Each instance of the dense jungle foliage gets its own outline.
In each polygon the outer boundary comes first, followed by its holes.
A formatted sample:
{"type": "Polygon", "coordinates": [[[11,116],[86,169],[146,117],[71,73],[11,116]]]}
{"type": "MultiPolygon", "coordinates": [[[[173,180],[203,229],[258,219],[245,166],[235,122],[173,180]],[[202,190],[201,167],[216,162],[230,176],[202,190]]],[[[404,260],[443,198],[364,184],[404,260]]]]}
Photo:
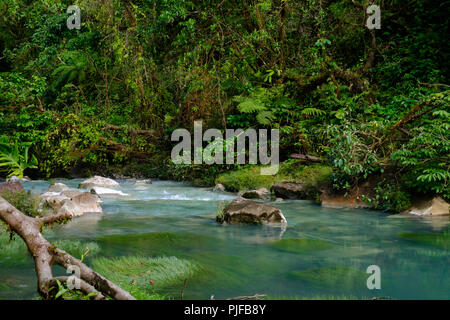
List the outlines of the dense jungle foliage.
{"type": "Polygon", "coordinates": [[[179,128],[192,129],[194,120],[203,120],[203,128],[276,128],[280,130],[280,157],[283,162],[293,153],[314,155],[323,158],[333,169],[330,180],[334,188],[344,192],[350,190],[370,176],[379,175],[377,206],[392,207],[390,197],[402,198],[412,193],[436,193],[450,200],[449,171],[450,138],[448,9],[450,1],[430,0],[385,0],[368,2],[364,0],[191,0],[105,0],[55,1],[0,0],[0,165],[6,170],[3,175],[23,172],[34,177],[52,177],[104,171],[182,179],[199,179],[209,184],[223,171],[239,168],[232,166],[203,165],[175,166],[170,160],[172,130],[179,128]],[[381,6],[381,30],[366,28],[367,8],[371,3],[381,6]],[[81,8],[81,30],[69,29],[67,7],[74,4],[81,8]]]}

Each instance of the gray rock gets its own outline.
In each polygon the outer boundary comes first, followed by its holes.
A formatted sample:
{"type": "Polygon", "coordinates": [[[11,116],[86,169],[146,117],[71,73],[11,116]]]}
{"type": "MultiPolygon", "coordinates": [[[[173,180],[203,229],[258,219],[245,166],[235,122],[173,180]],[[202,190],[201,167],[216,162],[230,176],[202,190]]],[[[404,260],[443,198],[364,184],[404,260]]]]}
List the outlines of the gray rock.
{"type": "Polygon", "coordinates": [[[287,222],[280,209],[268,204],[241,198],[237,198],[225,207],[222,213],[218,215],[216,220],[221,223],[238,224],[254,224],[273,223],[286,224],[287,222]]]}
{"type": "Polygon", "coordinates": [[[282,183],[277,183],[272,186],[271,190],[277,197],[285,199],[302,199],[304,196],[304,189],[303,185],[291,182],[280,182],[282,183]]]}
{"type": "Polygon", "coordinates": [[[12,176],[8,178],[7,181],[8,182],[20,182],[20,179],[16,176],[12,176]]]}
{"type": "Polygon", "coordinates": [[[44,198],[43,203],[45,205],[47,205],[51,207],[55,212],[59,210],[63,205],[66,200],[70,200],[70,198],[66,196],[59,194],[55,194],[57,195],[50,195],[44,198]]]}
{"type": "Polygon", "coordinates": [[[109,188],[114,187],[120,187],[119,183],[118,183],[112,179],[99,176],[94,176],[94,177],[87,179],[81,183],[80,182],[79,188],[90,189],[93,187],[105,187],[109,188]]]}
{"type": "Polygon", "coordinates": [[[248,199],[266,199],[270,198],[270,191],[265,188],[259,188],[261,189],[251,190],[250,190],[239,192],[238,196],[248,199]]]}
{"type": "Polygon", "coordinates": [[[224,192],[225,190],[225,188],[223,184],[219,183],[214,187],[213,191],[214,191],[218,192],[216,191],[224,192]]]}
{"type": "Polygon", "coordinates": [[[431,199],[416,199],[413,203],[412,207],[402,213],[413,215],[422,216],[444,216],[450,214],[449,209],[449,203],[440,197],[435,197],[431,199]]]}
{"type": "Polygon", "coordinates": [[[0,184],[0,193],[8,192],[12,193],[16,193],[24,191],[24,189],[20,181],[11,181],[9,180],[0,184]]]}
{"type": "Polygon", "coordinates": [[[48,189],[48,192],[61,192],[69,189],[70,188],[66,185],[62,183],[55,183],[51,185],[50,185],[48,189]]]}
{"type": "Polygon", "coordinates": [[[61,192],[61,195],[63,195],[67,197],[72,198],[77,196],[83,193],[82,191],[74,189],[67,189],[69,190],[65,190],[61,192]]]}
{"type": "Polygon", "coordinates": [[[62,206],[58,211],[58,213],[68,213],[74,216],[80,216],[87,213],[103,213],[102,209],[100,205],[97,201],[98,200],[96,196],[91,194],[88,192],[84,192],[84,193],[65,201],[62,206]]]}

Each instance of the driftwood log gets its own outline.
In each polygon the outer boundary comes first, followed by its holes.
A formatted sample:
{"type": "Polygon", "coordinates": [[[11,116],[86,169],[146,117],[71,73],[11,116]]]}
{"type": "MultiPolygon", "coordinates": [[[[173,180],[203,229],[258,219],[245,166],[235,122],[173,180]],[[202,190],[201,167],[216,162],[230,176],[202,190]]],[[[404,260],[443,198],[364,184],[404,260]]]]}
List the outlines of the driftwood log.
{"type": "Polygon", "coordinates": [[[291,153],[290,158],[295,159],[303,160],[305,161],[314,162],[318,163],[325,162],[325,159],[320,158],[315,156],[299,154],[292,154],[291,153]]]}
{"type": "Polygon", "coordinates": [[[48,242],[41,233],[42,228],[47,225],[64,221],[73,218],[70,214],[64,213],[41,218],[33,218],[25,215],[14,207],[0,196],[0,218],[9,226],[10,230],[18,234],[25,242],[29,251],[34,259],[36,272],[38,280],[38,292],[43,299],[52,299],[56,294],[56,290],[51,288],[56,286],[58,279],[61,283],[67,281],[68,277],[53,277],[52,268],[54,264],[60,265],[65,268],[76,267],[80,269],[79,290],[86,294],[96,293],[92,299],[103,300],[110,298],[118,300],[136,300],[131,294],[116,285],[91,269],[79,260],[48,242]]]}

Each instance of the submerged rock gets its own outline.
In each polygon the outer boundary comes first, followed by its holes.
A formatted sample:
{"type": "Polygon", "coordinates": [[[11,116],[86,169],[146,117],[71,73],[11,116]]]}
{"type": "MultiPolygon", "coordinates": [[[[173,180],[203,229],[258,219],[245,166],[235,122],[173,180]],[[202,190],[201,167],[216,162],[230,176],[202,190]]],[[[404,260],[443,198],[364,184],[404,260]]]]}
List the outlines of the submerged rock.
{"type": "Polygon", "coordinates": [[[48,188],[48,192],[61,192],[67,190],[69,190],[69,187],[66,185],[62,183],[55,183],[49,186],[51,187],[48,188]]]}
{"type": "Polygon", "coordinates": [[[126,194],[118,190],[111,189],[102,187],[94,187],[91,189],[91,193],[100,196],[131,196],[128,194],[126,194]]]}
{"type": "Polygon", "coordinates": [[[1,183],[0,184],[0,193],[8,192],[12,193],[16,193],[24,191],[24,189],[20,181],[14,181],[8,180],[8,181],[1,183]]]}
{"type": "Polygon", "coordinates": [[[79,184],[79,188],[89,189],[93,187],[120,187],[119,183],[112,179],[99,176],[95,176],[93,177],[88,179],[79,184]]]}
{"type": "Polygon", "coordinates": [[[409,209],[403,212],[404,214],[408,214],[422,216],[442,216],[450,214],[449,209],[449,203],[440,197],[435,197],[431,199],[418,199],[413,202],[413,206],[409,209]]]}
{"type": "Polygon", "coordinates": [[[223,211],[217,216],[216,220],[221,223],[240,224],[252,224],[275,223],[287,224],[287,222],[280,209],[277,208],[271,205],[241,198],[237,198],[225,207],[223,211]]]}
{"type": "Polygon", "coordinates": [[[67,200],[65,200],[62,206],[58,211],[58,213],[68,213],[74,216],[80,216],[87,213],[103,213],[103,210],[98,202],[98,198],[94,195],[93,195],[88,192],[86,192],[67,200]]]}
{"type": "Polygon", "coordinates": [[[248,199],[266,199],[270,198],[270,192],[268,189],[264,188],[259,188],[261,189],[243,191],[238,194],[238,196],[248,199]]]}
{"type": "Polygon", "coordinates": [[[281,182],[273,185],[271,188],[272,191],[276,196],[277,197],[285,199],[302,199],[304,195],[304,186],[300,184],[291,182],[281,182]]]}

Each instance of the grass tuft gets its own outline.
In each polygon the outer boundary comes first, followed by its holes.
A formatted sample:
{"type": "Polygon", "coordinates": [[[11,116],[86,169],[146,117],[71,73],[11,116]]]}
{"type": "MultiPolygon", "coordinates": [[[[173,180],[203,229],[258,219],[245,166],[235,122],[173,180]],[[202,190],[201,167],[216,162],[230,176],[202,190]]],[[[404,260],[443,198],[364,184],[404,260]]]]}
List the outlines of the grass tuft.
{"type": "Polygon", "coordinates": [[[200,270],[199,266],[186,260],[179,259],[175,257],[160,257],[156,258],[136,257],[118,257],[109,259],[105,258],[97,258],[92,261],[92,268],[110,280],[131,293],[136,298],[140,300],[160,300],[168,298],[178,298],[185,280],[194,276],[196,272],[200,270]]]}

